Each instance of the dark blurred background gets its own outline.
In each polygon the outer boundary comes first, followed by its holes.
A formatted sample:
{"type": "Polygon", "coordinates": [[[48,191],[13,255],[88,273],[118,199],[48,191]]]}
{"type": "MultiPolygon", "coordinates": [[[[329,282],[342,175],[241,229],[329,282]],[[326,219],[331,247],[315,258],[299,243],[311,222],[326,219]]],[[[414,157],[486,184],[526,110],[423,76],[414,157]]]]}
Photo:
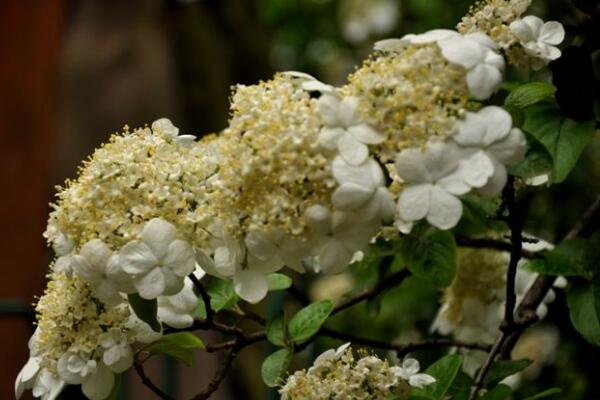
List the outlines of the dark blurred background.
{"type": "MultiPolygon", "coordinates": [[[[468,0],[180,0],[0,0],[0,183],[4,189],[0,201],[1,250],[3,275],[0,284],[0,398],[12,398],[15,376],[27,358],[27,339],[31,332],[31,302],[44,291],[46,269],[51,256],[42,237],[54,186],[75,175],[77,165],[102,142],[126,124],[135,127],[167,116],[186,133],[200,135],[219,131],[227,125],[229,89],[235,83],[253,84],[280,70],[303,70],[329,83],[340,84],[371,50],[374,40],[437,28],[452,28],[469,7],[468,0]]],[[[357,307],[345,318],[337,318],[336,324],[367,336],[392,339],[400,332],[407,337],[425,330],[435,311],[436,290],[409,281],[403,291],[390,291],[376,308],[380,311],[376,326],[363,321],[372,317],[373,304],[357,307]]],[[[591,149],[562,191],[541,189],[524,195],[525,205],[535,212],[530,228],[551,240],[564,231],[598,190],[598,176],[587,176],[596,159],[591,149]]],[[[549,384],[579,385],[567,399],[600,399],[585,376],[585,360],[597,359],[599,351],[586,347],[563,319],[559,318],[569,351],[564,354],[564,366],[550,371],[549,384]]],[[[178,398],[186,398],[199,391],[212,375],[219,357],[201,354],[192,368],[178,368],[163,359],[153,362],[149,375],[178,398]]],[[[232,375],[215,397],[219,399],[253,399],[274,398],[261,384],[258,365],[268,350],[257,346],[242,353],[232,375]]],[[[350,275],[312,286],[315,298],[324,285],[326,293],[369,283],[373,273],[357,271],[350,275]]],[[[154,398],[133,374],[124,380],[120,398],[154,398]]],[[[536,15],[564,15],[563,1],[536,2],[536,15]]],[[[560,295],[556,307],[562,316],[565,311],[560,295]]],[[[79,398],[74,391],[65,397],[79,398]]]]}

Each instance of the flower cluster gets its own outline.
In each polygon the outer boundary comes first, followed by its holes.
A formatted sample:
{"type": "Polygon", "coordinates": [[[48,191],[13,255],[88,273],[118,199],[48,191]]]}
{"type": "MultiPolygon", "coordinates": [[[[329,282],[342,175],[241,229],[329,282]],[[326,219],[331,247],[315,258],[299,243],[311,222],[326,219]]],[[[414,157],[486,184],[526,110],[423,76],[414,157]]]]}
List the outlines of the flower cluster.
{"type": "Polygon", "coordinates": [[[421,388],[433,383],[435,379],[429,375],[419,372],[420,367],[417,360],[408,358],[403,361],[402,366],[390,366],[387,360],[383,360],[373,355],[365,355],[359,359],[355,359],[348,342],[337,349],[328,350],[316,358],[312,366],[306,370],[300,370],[289,376],[286,381],[279,390],[282,400],[301,400],[356,399],[383,400],[392,397],[400,399],[408,398],[412,387],[421,388]]]}

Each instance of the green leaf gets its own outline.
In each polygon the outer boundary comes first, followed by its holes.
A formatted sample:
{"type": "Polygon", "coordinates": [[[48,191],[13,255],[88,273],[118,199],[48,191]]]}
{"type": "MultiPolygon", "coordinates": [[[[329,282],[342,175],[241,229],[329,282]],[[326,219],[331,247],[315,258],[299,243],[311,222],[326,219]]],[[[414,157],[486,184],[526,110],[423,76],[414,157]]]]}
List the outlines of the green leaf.
{"type": "Polygon", "coordinates": [[[208,285],[206,290],[211,299],[211,306],[215,312],[225,309],[229,309],[233,308],[239,299],[234,289],[233,282],[229,280],[213,279],[208,285]]]}
{"type": "Polygon", "coordinates": [[[288,288],[292,285],[292,279],[284,274],[276,273],[272,273],[267,276],[268,283],[268,287],[269,291],[277,291],[284,290],[288,288]]]}
{"type": "Polygon", "coordinates": [[[453,235],[447,231],[440,231],[424,224],[416,227],[411,234],[406,236],[399,241],[398,248],[402,258],[410,271],[417,277],[431,282],[438,287],[444,287],[450,285],[454,278],[457,266],[456,244],[453,235]]]}
{"type": "Polygon", "coordinates": [[[512,121],[513,126],[517,127],[521,127],[524,122],[525,117],[523,111],[519,108],[513,105],[508,104],[504,104],[503,108],[510,114],[512,121]]]}
{"type": "Polygon", "coordinates": [[[262,379],[267,386],[274,387],[278,385],[288,369],[292,359],[292,353],[290,349],[285,348],[277,351],[268,356],[263,362],[261,370],[262,379]]]}
{"type": "Polygon", "coordinates": [[[511,395],[512,391],[509,386],[504,384],[500,384],[485,394],[480,400],[504,400],[508,399],[511,395]]]}
{"type": "Polygon", "coordinates": [[[590,284],[572,286],[567,293],[567,301],[569,308],[571,322],[577,331],[589,342],[600,347],[600,322],[596,311],[595,304],[594,287],[590,284]]]}
{"type": "Polygon", "coordinates": [[[290,339],[295,342],[300,342],[309,338],[317,333],[321,326],[327,319],[333,308],[332,302],[328,300],[316,302],[303,308],[294,315],[290,321],[288,328],[290,339]]]}
{"type": "Polygon", "coordinates": [[[438,400],[438,399],[442,399],[451,386],[459,371],[462,360],[462,355],[451,354],[440,359],[428,367],[424,372],[432,376],[437,380],[433,384],[429,385],[422,389],[414,390],[413,393],[418,396],[426,397],[438,400]]]}
{"type": "Polygon", "coordinates": [[[136,292],[132,294],[128,294],[128,298],[129,302],[137,317],[148,324],[154,331],[159,332],[161,331],[161,325],[157,318],[157,300],[155,299],[149,300],[141,298],[136,292]]]}
{"type": "Polygon", "coordinates": [[[488,217],[497,210],[500,203],[496,200],[483,199],[468,195],[462,197],[463,207],[463,216],[456,227],[453,232],[469,236],[485,233],[492,231],[506,231],[507,227],[505,222],[494,220],[488,217]]]}
{"type": "Polygon", "coordinates": [[[451,397],[454,400],[467,400],[469,396],[471,388],[473,384],[473,379],[467,374],[461,370],[459,370],[449,389],[446,394],[446,395],[451,397]]]}
{"type": "Polygon", "coordinates": [[[521,109],[529,106],[551,97],[553,97],[556,89],[552,84],[544,82],[531,82],[517,87],[509,93],[505,100],[505,105],[521,109]]]}
{"type": "Polygon", "coordinates": [[[499,360],[493,363],[484,379],[483,386],[486,387],[490,387],[497,384],[505,378],[518,372],[528,367],[533,361],[526,359],[520,359],[518,360],[499,360]]]}
{"type": "Polygon", "coordinates": [[[529,145],[529,147],[525,159],[509,168],[509,174],[520,177],[524,179],[531,178],[544,174],[551,174],[553,166],[552,157],[543,145],[534,139],[529,145]]]}
{"type": "Polygon", "coordinates": [[[204,345],[200,338],[189,332],[180,332],[166,335],[157,341],[152,343],[145,348],[146,351],[155,354],[164,354],[174,358],[182,362],[187,365],[191,365],[194,349],[205,349],[204,345]]]}
{"type": "Polygon", "coordinates": [[[113,387],[110,394],[108,396],[105,400],[117,400],[119,397],[122,381],[122,374],[115,374],[115,379],[113,387]]]}
{"type": "Polygon", "coordinates": [[[589,270],[592,256],[588,241],[581,239],[572,239],[561,242],[555,249],[549,251],[545,251],[541,253],[542,258],[532,260],[526,264],[525,268],[533,272],[548,275],[554,275],[591,277],[589,270]]]}
{"type": "Polygon", "coordinates": [[[284,315],[282,314],[277,317],[268,323],[266,328],[267,334],[267,339],[273,344],[277,346],[285,346],[284,331],[284,315]]]}
{"type": "Polygon", "coordinates": [[[562,392],[562,389],[558,388],[551,388],[532,396],[526,398],[523,400],[537,400],[539,399],[548,397],[562,392]]]}
{"type": "Polygon", "coordinates": [[[540,104],[532,106],[525,110],[525,122],[522,128],[540,141],[549,152],[553,160],[553,166],[552,177],[554,182],[562,182],[568,175],[575,165],[585,147],[593,140],[595,129],[595,121],[578,122],[563,116],[555,105],[547,104],[540,104]]]}

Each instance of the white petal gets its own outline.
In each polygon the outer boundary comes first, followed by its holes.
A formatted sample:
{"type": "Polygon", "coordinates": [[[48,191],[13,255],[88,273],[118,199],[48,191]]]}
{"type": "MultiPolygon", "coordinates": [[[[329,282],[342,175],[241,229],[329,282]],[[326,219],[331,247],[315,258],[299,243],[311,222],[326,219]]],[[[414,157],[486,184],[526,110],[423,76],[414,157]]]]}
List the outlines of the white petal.
{"type": "Polygon", "coordinates": [[[407,187],[402,192],[398,201],[398,209],[401,217],[404,221],[408,221],[410,222],[419,220],[425,217],[429,211],[432,186],[431,184],[422,184],[407,187]]]}
{"type": "Polygon", "coordinates": [[[358,98],[354,97],[344,97],[339,105],[338,114],[339,120],[342,126],[346,128],[356,125],[360,123],[360,117],[357,112],[359,102],[358,98]]]}
{"type": "Polygon", "coordinates": [[[176,295],[178,293],[183,289],[184,285],[185,278],[174,273],[171,269],[165,268],[161,268],[163,274],[164,280],[164,289],[162,294],[168,296],[176,295]]]}
{"type": "Polygon", "coordinates": [[[196,136],[192,135],[180,135],[175,138],[175,142],[181,146],[185,147],[189,147],[193,146],[196,140],[196,136]]]}
{"type": "Polygon", "coordinates": [[[163,293],[165,288],[165,280],[162,269],[157,267],[145,274],[138,276],[135,281],[135,286],[139,293],[141,298],[148,299],[153,299],[157,297],[163,293]]]}
{"type": "Polygon", "coordinates": [[[399,50],[405,47],[405,41],[401,39],[397,39],[393,38],[394,39],[386,39],[375,42],[374,46],[374,50],[389,52],[399,50]]]}
{"type": "Polygon", "coordinates": [[[363,187],[353,183],[344,183],[335,190],[332,195],[332,203],[335,208],[342,211],[355,211],[366,205],[366,204],[375,193],[372,189],[363,187]]]}
{"type": "Polygon", "coordinates": [[[502,80],[502,74],[497,68],[484,64],[480,64],[467,73],[467,84],[473,98],[480,100],[488,99],[493,93],[502,80]]]}
{"type": "Polygon", "coordinates": [[[489,147],[488,151],[496,160],[505,165],[512,165],[523,160],[524,157],[527,150],[527,144],[525,136],[521,130],[517,128],[513,128],[507,137],[489,147]]]}
{"type": "Polygon", "coordinates": [[[153,268],[158,265],[158,261],[149,247],[143,243],[129,242],[120,250],[120,262],[122,263],[122,267],[125,272],[132,274],[139,274],[148,272],[153,268]]]}
{"type": "Polygon", "coordinates": [[[463,35],[463,38],[472,41],[476,42],[482,46],[490,50],[496,50],[497,46],[495,42],[486,34],[482,32],[474,32],[463,35]]]}
{"type": "Polygon", "coordinates": [[[521,42],[528,42],[538,39],[534,35],[532,28],[523,20],[517,20],[508,25],[511,31],[517,38],[521,42]]]}
{"type": "Polygon", "coordinates": [[[109,366],[110,370],[115,373],[121,373],[125,371],[131,367],[133,363],[133,353],[130,346],[126,345],[127,349],[125,350],[121,349],[121,357],[114,363],[109,366]]]}
{"type": "Polygon", "coordinates": [[[341,157],[348,163],[352,165],[359,165],[363,163],[367,160],[369,153],[368,146],[360,142],[351,135],[346,133],[341,136],[338,142],[338,150],[341,157]]]}
{"type": "Polygon", "coordinates": [[[103,271],[107,263],[108,259],[113,253],[105,243],[98,239],[95,239],[88,242],[82,246],[80,253],[81,256],[85,257],[90,264],[96,269],[103,271]]]}
{"type": "Polygon", "coordinates": [[[420,365],[418,361],[418,360],[411,358],[407,358],[402,362],[402,367],[405,371],[408,376],[411,376],[418,373],[420,369],[420,365]]]}
{"type": "Polygon", "coordinates": [[[453,140],[461,146],[465,146],[482,147],[483,145],[484,138],[487,132],[487,124],[480,114],[471,112],[467,112],[464,119],[457,121],[456,125],[457,129],[457,133],[453,136],[453,140]]]}
{"type": "Polygon", "coordinates": [[[388,189],[384,187],[380,187],[377,191],[375,196],[378,203],[379,211],[380,218],[385,222],[390,222],[393,218],[395,214],[395,208],[396,208],[394,199],[388,189]]]}
{"type": "Polygon", "coordinates": [[[457,37],[439,43],[440,48],[441,46],[443,56],[450,62],[461,66],[469,70],[484,60],[486,50],[478,43],[474,41],[465,39],[461,37],[457,37]]]}
{"type": "Polygon", "coordinates": [[[320,133],[318,140],[319,144],[325,148],[332,150],[337,148],[339,139],[346,133],[345,129],[340,127],[335,127],[331,128],[323,128],[320,133]]]}
{"type": "Polygon", "coordinates": [[[320,249],[318,253],[318,262],[321,269],[324,273],[330,273],[334,274],[343,271],[349,264],[354,254],[338,241],[333,239],[325,243],[320,249]]]}
{"type": "Polygon", "coordinates": [[[340,101],[338,97],[334,95],[328,94],[324,94],[316,102],[318,110],[326,125],[333,127],[337,127],[341,126],[338,114],[339,114],[339,109],[340,101]]]}
{"type": "Polygon", "coordinates": [[[359,141],[366,144],[378,144],[383,142],[386,138],[385,134],[376,130],[370,126],[366,124],[360,124],[351,127],[347,130],[349,134],[353,136],[359,141]]]}
{"type": "Polygon", "coordinates": [[[507,181],[507,175],[506,168],[501,164],[494,160],[494,174],[490,178],[485,186],[477,190],[481,195],[485,197],[490,198],[494,197],[500,194],[505,185],[507,181]]]}
{"type": "Polygon", "coordinates": [[[409,385],[413,387],[420,388],[422,388],[435,382],[437,380],[431,376],[427,374],[422,373],[420,374],[416,374],[410,377],[409,380],[409,385]]]}
{"type": "Polygon", "coordinates": [[[465,181],[464,172],[461,167],[452,173],[438,181],[437,186],[442,188],[451,194],[456,195],[462,195],[467,193],[471,190],[471,186],[465,181]]]}
{"type": "Polygon", "coordinates": [[[113,306],[120,304],[123,300],[116,287],[107,279],[103,279],[95,285],[92,286],[92,290],[95,296],[103,302],[108,305],[113,306]]]}
{"type": "Polygon", "coordinates": [[[210,256],[206,254],[203,250],[197,248],[196,253],[196,261],[200,268],[206,272],[211,275],[219,277],[223,277],[216,268],[214,262],[210,256]]]}
{"type": "Polygon", "coordinates": [[[74,243],[68,236],[61,232],[57,238],[53,241],[52,246],[57,256],[63,256],[68,254],[72,252],[74,248],[74,243]]]}
{"type": "Polygon", "coordinates": [[[102,277],[102,271],[98,270],[88,262],[87,258],[80,255],[74,255],[70,257],[70,266],[75,273],[89,283],[92,284],[96,283],[102,277]]]}
{"type": "Polygon", "coordinates": [[[169,244],[176,239],[176,230],[175,226],[168,222],[159,218],[154,218],[145,224],[141,234],[141,237],[144,242],[152,251],[158,260],[161,260],[166,254],[169,244]]]}
{"type": "Polygon", "coordinates": [[[458,223],[462,215],[462,204],[459,199],[440,188],[434,187],[431,192],[431,202],[427,216],[427,221],[432,225],[440,229],[445,230],[452,228],[458,223]]]}
{"type": "Polygon", "coordinates": [[[305,211],[304,216],[312,230],[318,233],[324,234],[331,230],[331,213],[327,207],[320,205],[315,205],[310,207],[305,211]]]}
{"type": "Polygon", "coordinates": [[[272,237],[265,232],[256,230],[251,230],[246,236],[244,240],[247,248],[250,253],[260,260],[268,260],[274,257],[276,253],[276,247],[272,237]]]}
{"type": "Polygon", "coordinates": [[[132,276],[123,270],[122,266],[122,262],[120,256],[115,253],[109,260],[107,264],[106,272],[106,276],[113,282],[119,291],[126,293],[131,293],[135,292],[135,288],[133,284],[133,280],[132,276]]]}
{"type": "Polygon", "coordinates": [[[249,269],[245,269],[237,272],[234,276],[234,287],[237,294],[246,301],[252,303],[257,303],[265,297],[268,291],[268,285],[266,276],[263,273],[249,269]]]}
{"type": "Polygon", "coordinates": [[[165,135],[173,138],[177,136],[179,132],[179,129],[173,125],[169,118],[162,118],[153,122],[151,126],[152,130],[157,133],[161,133],[165,135]]]}
{"type": "Polygon", "coordinates": [[[548,45],[545,45],[544,48],[545,57],[549,60],[554,60],[558,59],[561,55],[561,51],[556,47],[548,45]]]}
{"type": "Polygon", "coordinates": [[[431,175],[434,181],[444,178],[457,168],[459,160],[461,159],[462,153],[456,145],[452,142],[432,142],[427,144],[427,147],[425,153],[425,166],[431,175]]]}
{"type": "Polygon", "coordinates": [[[82,383],[82,391],[89,400],[105,400],[112,391],[114,384],[114,375],[103,363],[99,363],[96,372],[88,377],[82,383]]]}
{"type": "Polygon", "coordinates": [[[416,35],[407,35],[402,39],[409,40],[411,43],[420,44],[435,42],[446,40],[455,37],[459,36],[458,32],[452,30],[444,29],[435,29],[424,33],[416,35]]]}
{"type": "Polygon", "coordinates": [[[303,240],[290,237],[286,235],[279,243],[279,256],[285,265],[293,269],[297,272],[302,273],[304,272],[304,267],[302,262],[308,255],[310,250],[308,247],[308,243],[303,240]]]}
{"type": "MultiPolygon", "coordinates": [[[[459,173],[468,185],[474,188],[481,188],[486,184],[494,172],[494,165],[492,161],[485,151],[478,151],[468,158],[461,160],[460,164],[459,173]]],[[[455,194],[465,194],[463,193],[458,193],[446,187],[440,181],[440,185],[449,192],[455,194]]]]}
{"type": "Polygon", "coordinates": [[[405,181],[411,183],[419,183],[432,182],[432,178],[425,166],[425,158],[423,152],[414,148],[406,149],[397,154],[395,162],[395,166],[399,176],[405,181]]]}
{"type": "Polygon", "coordinates": [[[336,157],[333,162],[332,168],[334,177],[339,184],[352,183],[369,188],[375,188],[384,184],[385,181],[382,169],[377,162],[371,158],[360,165],[352,165],[348,163],[341,157],[336,157]]]}
{"type": "Polygon", "coordinates": [[[192,273],[195,268],[195,260],[193,248],[190,244],[182,240],[175,240],[169,245],[163,261],[163,266],[170,269],[178,276],[183,277],[192,273]]]}
{"type": "Polygon", "coordinates": [[[512,119],[509,113],[501,107],[493,106],[488,106],[481,109],[478,113],[486,122],[487,127],[485,136],[483,142],[483,146],[488,146],[507,137],[512,127],[512,119]]]}
{"type": "Polygon", "coordinates": [[[174,328],[181,329],[188,327],[192,325],[194,320],[192,316],[179,310],[173,308],[161,307],[159,306],[157,314],[160,321],[174,328]]]}
{"type": "Polygon", "coordinates": [[[542,19],[538,17],[533,15],[529,15],[529,16],[524,17],[523,20],[530,28],[534,39],[532,40],[536,40],[538,39],[541,32],[541,29],[543,25],[543,21],[542,19]]]}

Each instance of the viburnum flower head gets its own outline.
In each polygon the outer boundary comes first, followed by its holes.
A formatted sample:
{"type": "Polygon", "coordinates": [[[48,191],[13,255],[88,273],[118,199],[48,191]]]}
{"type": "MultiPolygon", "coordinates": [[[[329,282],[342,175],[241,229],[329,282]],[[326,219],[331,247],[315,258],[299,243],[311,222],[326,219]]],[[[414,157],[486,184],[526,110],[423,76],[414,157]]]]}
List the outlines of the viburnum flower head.
{"type": "Polygon", "coordinates": [[[556,46],[562,42],[565,36],[565,31],[562,25],[556,21],[551,21],[545,22],[538,17],[531,15],[515,21],[510,24],[510,30],[519,41],[527,54],[542,60],[542,63],[533,65],[534,69],[538,69],[548,62],[556,59],[561,56],[561,52],[556,46]]]}
{"type": "Polygon", "coordinates": [[[331,149],[337,148],[340,155],[346,162],[352,165],[359,165],[363,163],[367,160],[369,153],[368,145],[379,144],[385,140],[385,134],[378,131],[363,121],[358,111],[359,99],[355,97],[346,97],[340,98],[338,94],[326,93],[319,98],[317,103],[319,111],[325,123],[325,127],[322,129],[319,141],[325,147],[331,149]]]}
{"type": "Polygon", "coordinates": [[[471,155],[462,162],[461,169],[462,175],[470,186],[477,188],[479,193],[487,197],[493,197],[500,193],[507,180],[506,166],[512,165],[522,160],[526,151],[526,138],[520,129],[512,127],[512,118],[508,112],[498,106],[487,106],[475,113],[467,111],[465,119],[457,122],[457,134],[452,138],[456,143],[467,150],[471,155]]]}
{"type": "Polygon", "coordinates": [[[153,299],[162,294],[171,295],[178,293],[183,287],[184,277],[194,271],[195,265],[194,251],[191,245],[185,241],[177,239],[177,232],[174,225],[160,218],[154,218],[146,223],[140,235],[142,241],[133,241],[126,244],[120,251],[120,261],[125,272],[133,275],[135,288],[143,299],[153,299]]]}
{"type": "Polygon", "coordinates": [[[398,209],[401,219],[408,222],[418,221],[424,218],[432,225],[440,229],[449,229],[455,226],[462,216],[462,205],[457,196],[465,194],[471,189],[464,181],[458,168],[462,153],[458,147],[452,143],[438,142],[432,142],[427,144],[425,151],[413,148],[404,150],[397,155],[395,166],[399,176],[408,184],[401,193],[398,202],[398,209]]]}

